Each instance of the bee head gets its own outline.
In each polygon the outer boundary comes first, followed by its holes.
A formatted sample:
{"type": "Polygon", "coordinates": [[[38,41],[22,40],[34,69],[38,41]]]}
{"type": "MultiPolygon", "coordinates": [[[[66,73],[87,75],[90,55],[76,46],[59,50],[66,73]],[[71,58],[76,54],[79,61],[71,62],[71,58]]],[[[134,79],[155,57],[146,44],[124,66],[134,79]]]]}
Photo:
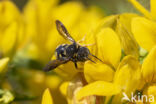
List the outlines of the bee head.
{"type": "Polygon", "coordinates": [[[77,57],[78,61],[84,61],[88,60],[88,57],[90,53],[89,49],[85,47],[80,47],[77,53],[77,57]]]}

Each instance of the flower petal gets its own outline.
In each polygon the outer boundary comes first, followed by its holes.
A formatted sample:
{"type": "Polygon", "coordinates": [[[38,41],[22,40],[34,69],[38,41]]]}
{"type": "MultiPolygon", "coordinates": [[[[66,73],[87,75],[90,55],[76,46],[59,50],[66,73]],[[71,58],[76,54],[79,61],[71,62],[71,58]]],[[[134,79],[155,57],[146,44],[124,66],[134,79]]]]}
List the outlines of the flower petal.
{"type": "Polygon", "coordinates": [[[156,34],[155,36],[156,32],[156,23],[145,18],[141,17],[137,17],[133,19],[132,22],[131,27],[132,25],[132,33],[133,33],[135,38],[141,47],[142,47],[148,51],[150,51],[150,50],[156,43],[156,34]]]}
{"type": "MultiPolygon", "coordinates": [[[[114,79],[114,83],[118,85],[119,85],[123,92],[127,94],[127,96],[130,96],[131,93],[138,89],[140,89],[138,88],[142,85],[141,80],[141,72],[140,65],[136,58],[133,56],[126,56],[121,62],[115,74],[114,79]]],[[[114,97],[112,103],[112,104],[116,103],[119,104],[117,103],[121,104],[121,100],[123,96],[121,92],[120,94],[119,94],[115,96],[114,97]]]]}
{"type": "Polygon", "coordinates": [[[116,33],[110,28],[102,28],[98,34],[97,35],[97,44],[98,54],[97,56],[105,62],[112,65],[112,66],[116,67],[118,64],[120,60],[121,56],[121,50],[120,41],[116,33]]]}
{"type": "Polygon", "coordinates": [[[17,24],[18,23],[14,22],[10,24],[7,29],[5,29],[4,33],[3,31],[3,36],[1,42],[0,43],[0,47],[3,53],[6,54],[10,54],[10,52],[12,52],[15,47],[17,40],[17,28],[18,30],[17,24]]]}
{"type": "MultiPolygon", "coordinates": [[[[68,62],[68,63],[61,65],[53,71],[55,71],[55,72],[64,78],[68,80],[69,80],[75,76],[75,75],[80,71],[76,69],[73,62],[68,62]]],[[[78,63],[78,68],[80,68],[80,66],[78,63]]]]}
{"type": "Polygon", "coordinates": [[[129,30],[127,31],[131,31],[131,22],[133,18],[139,16],[137,14],[129,13],[124,13],[120,15],[119,14],[119,19],[122,24],[129,30]]]}
{"type": "Polygon", "coordinates": [[[79,101],[80,100],[84,97],[92,95],[105,96],[110,96],[115,95],[119,93],[120,93],[121,90],[120,89],[116,84],[111,83],[103,81],[97,81],[93,83],[87,85],[81,89],[79,90],[81,91],[77,92],[76,97],[79,101]]]}
{"type": "Polygon", "coordinates": [[[8,24],[12,23],[12,22],[20,19],[19,16],[20,18],[20,13],[18,9],[15,4],[11,1],[5,0],[6,1],[1,1],[0,4],[0,24],[1,22],[0,27],[4,27],[3,28],[7,26],[8,26],[8,24]]]}
{"type": "Polygon", "coordinates": [[[155,4],[156,6],[156,0],[150,0],[151,4],[150,2],[151,10],[150,8],[151,12],[151,13],[155,20],[156,18],[156,9],[155,4]]]}
{"type": "Polygon", "coordinates": [[[68,104],[88,104],[88,102],[90,102],[89,104],[94,104],[92,102],[96,102],[94,101],[95,97],[96,96],[92,96],[86,97],[82,100],[80,101],[76,99],[76,95],[79,90],[83,87],[86,82],[84,78],[83,73],[77,73],[79,74],[75,75],[73,79],[71,80],[73,81],[70,81],[67,89],[67,93],[66,97],[67,97],[68,104]]]}
{"type": "Polygon", "coordinates": [[[99,32],[100,29],[106,27],[104,28],[109,27],[110,27],[110,28],[114,26],[116,22],[116,19],[119,17],[116,15],[111,15],[113,16],[108,16],[102,19],[97,27],[96,32],[99,32]]]}
{"type": "Polygon", "coordinates": [[[115,74],[114,79],[114,83],[120,85],[121,88],[126,92],[130,92],[134,91],[138,88],[141,78],[141,70],[140,66],[141,68],[140,64],[135,57],[131,56],[126,56],[121,62],[115,74]]]}
{"type": "Polygon", "coordinates": [[[0,74],[2,72],[7,65],[9,61],[9,58],[7,56],[6,58],[0,59],[0,74]]]}
{"type": "Polygon", "coordinates": [[[58,75],[48,75],[50,76],[46,76],[45,84],[52,90],[56,90],[59,86],[61,84],[62,80],[58,75]],[[52,82],[52,83],[51,84],[51,82],[52,82]]]}
{"type": "Polygon", "coordinates": [[[150,52],[144,60],[142,67],[142,75],[145,81],[148,82],[152,82],[150,81],[155,82],[156,80],[156,63],[155,65],[156,61],[156,57],[155,59],[156,55],[156,46],[153,48],[152,49],[150,52]]]}
{"type": "Polygon", "coordinates": [[[91,82],[99,80],[108,81],[112,81],[113,79],[114,74],[114,70],[109,66],[107,64],[103,64],[99,63],[95,64],[88,62],[86,63],[85,63],[84,67],[84,71],[85,79],[88,80],[86,81],[90,83],[91,82]]]}
{"type": "Polygon", "coordinates": [[[51,94],[50,95],[50,90],[47,88],[44,92],[42,98],[42,104],[53,104],[53,100],[51,94]]]}
{"type": "Polygon", "coordinates": [[[60,85],[59,89],[62,95],[66,96],[67,94],[67,90],[69,83],[70,82],[64,82],[60,85]]]}
{"type": "Polygon", "coordinates": [[[132,55],[136,57],[140,56],[139,55],[139,47],[136,41],[131,32],[132,31],[128,31],[128,30],[124,24],[119,20],[121,19],[118,19],[117,22],[117,29],[118,35],[120,39],[122,47],[126,55],[132,55]]]}

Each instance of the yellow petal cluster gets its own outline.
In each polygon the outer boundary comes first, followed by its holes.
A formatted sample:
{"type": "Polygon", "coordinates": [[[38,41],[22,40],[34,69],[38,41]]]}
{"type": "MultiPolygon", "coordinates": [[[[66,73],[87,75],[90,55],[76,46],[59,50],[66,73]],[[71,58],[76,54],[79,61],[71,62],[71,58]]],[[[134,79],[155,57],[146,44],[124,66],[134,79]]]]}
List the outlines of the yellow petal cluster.
{"type": "MultiPolygon", "coordinates": [[[[111,101],[112,104],[119,103],[117,104],[123,103],[121,100],[123,96],[122,93],[126,93],[130,97],[132,92],[133,93],[139,90],[145,92],[147,91],[144,89],[151,88],[148,93],[154,94],[154,86],[152,89],[151,83],[155,82],[155,45],[155,22],[153,16],[138,3],[134,0],[129,0],[139,11],[145,15],[148,19],[135,14],[122,14],[118,16],[111,16],[104,18],[102,22],[97,27],[95,30],[95,39],[97,43],[95,54],[104,61],[104,64],[102,63],[91,64],[90,62],[86,62],[84,66],[84,76],[86,80],[89,84],[80,89],[80,90],[77,94],[77,99],[81,99],[86,96],[94,95],[101,96],[106,96],[106,102],[111,101]],[[108,95],[115,91],[115,87],[111,92],[111,88],[105,85],[106,88],[102,88],[102,85],[99,83],[105,84],[104,80],[111,84],[116,85],[119,87],[118,91],[113,98],[108,95]],[[121,50],[126,56],[121,57],[121,50]],[[148,53],[142,54],[143,50],[150,52],[148,53]],[[100,86],[101,88],[101,93],[98,88],[96,88],[100,86]],[[106,94],[104,89],[110,92],[106,94]],[[112,59],[114,61],[111,61],[111,57],[112,59]],[[109,91],[107,88],[110,88],[109,91]],[[115,69],[116,71],[112,70],[115,69]],[[100,83],[97,82],[100,81],[100,83]]],[[[152,6],[151,5],[151,12],[154,9],[156,9],[152,6]]],[[[154,1],[151,0],[151,4],[153,2],[153,6],[154,4],[154,1]]],[[[148,94],[144,93],[142,94],[148,94]]]]}

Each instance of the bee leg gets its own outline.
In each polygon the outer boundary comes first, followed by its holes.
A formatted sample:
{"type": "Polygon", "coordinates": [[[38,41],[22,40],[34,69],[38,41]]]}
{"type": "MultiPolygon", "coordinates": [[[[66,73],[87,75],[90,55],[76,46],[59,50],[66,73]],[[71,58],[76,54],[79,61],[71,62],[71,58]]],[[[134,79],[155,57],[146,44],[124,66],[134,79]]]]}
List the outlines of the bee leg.
{"type": "Polygon", "coordinates": [[[81,40],[77,41],[77,43],[80,43],[84,41],[86,37],[86,33],[81,40]]]}
{"type": "Polygon", "coordinates": [[[96,44],[94,43],[90,44],[86,44],[82,45],[84,47],[92,46],[96,44]]]}
{"type": "Polygon", "coordinates": [[[75,62],[74,61],[75,68],[78,69],[77,63],[75,62]]]}

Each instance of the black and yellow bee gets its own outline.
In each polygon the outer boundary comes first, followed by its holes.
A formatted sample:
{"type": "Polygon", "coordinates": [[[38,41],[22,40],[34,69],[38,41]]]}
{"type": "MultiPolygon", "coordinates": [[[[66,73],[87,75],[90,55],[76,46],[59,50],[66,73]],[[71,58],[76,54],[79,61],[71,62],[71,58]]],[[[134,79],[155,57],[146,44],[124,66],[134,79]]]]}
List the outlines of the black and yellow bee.
{"type": "Polygon", "coordinates": [[[95,62],[88,57],[91,56],[92,56],[96,58],[101,61],[100,59],[95,56],[91,54],[88,48],[80,45],[74,40],[68,32],[64,25],[58,20],[56,20],[56,26],[58,31],[60,35],[64,37],[64,38],[68,40],[73,44],[63,44],[59,46],[58,47],[56,50],[56,60],[52,60],[44,67],[44,71],[49,71],[54,69],[59,66],[59,65],[64,64],[70,61],[74,62],[76,69],[77,67],[77,62],[84,62],[88,60],[93,61],[91,62],[95,62]]]}

